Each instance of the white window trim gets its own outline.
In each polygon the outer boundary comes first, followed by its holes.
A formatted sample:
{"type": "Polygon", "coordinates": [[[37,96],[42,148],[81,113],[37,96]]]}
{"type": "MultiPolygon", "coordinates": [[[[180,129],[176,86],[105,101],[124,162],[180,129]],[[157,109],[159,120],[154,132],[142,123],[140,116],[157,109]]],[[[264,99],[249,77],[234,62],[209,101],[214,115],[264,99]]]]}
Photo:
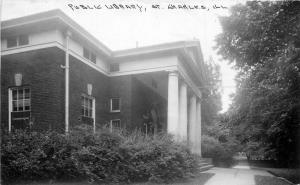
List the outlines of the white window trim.
{"type": "MultiPolygon", "coordinates": [[[[88,118],[92,118],[93,120],[93,131],[95,134],[96,130],[96,101],[95,97],[84,94],[82,94],[82,96],[87,97],[92,99],[92,117],[88,117],[88,118]]],[[[81,115],[81,116],[86,117],[88,116],[81,115]]]]}
{"type": "MultiPolygon", "coordinates": [[[[24,92],[23,93],[23,100],[22,98],[23,102],[23,109],[24,109],[25,105],[24,107],[24,100],[29,100],[30,104],[30,109],[28,110],[21,110],[21,111],[20,110],[14,111],[12,108],[12,112],[23,112],[27,111],[31,111],[31,95],[29,98],[25,99],[24,95],[25,97],[25,92],[24,92]]],[[[13,97],[11,101],[13,106],[13,102],[16,101],[20,101],[18,100],[13,100],[13,97]]],[[[17,88],[10,88],[12,92],[14,89],[19,89],[17,88]]],[[[24,90],[26,87],[21,87],[23,91],[24,91],[24,90]]],[[[29,88],[28,88],[29,90],[31,89],[29,88]]],[[[17,105],[19,105],[18,103],[17,105]]]]}
{"type": "MultiPolygon", "coordinates": [[[[87,118],[91,118],[94,119],[95,117],[95,112],[94,114],[95,110],[94,112],[95,108],[95,97],[84,94],[82,94],[82,97],[89,99],[93,100],[92,101],[92,106],[91,104],[92,108],[91,106],[92,110],[92,112],[91,117],[83,115],[80,115],[87,118]]],[[[89,109],[89,107],[82,105],[80,106],[88,109],[89,109]]]]}
{"type": "MultiPolygon", "coordinates": [[[[12,119],[11,114],[13,112],[25,112],[23,111],[13,111],[13,97],[12,93],[13,89],[23,88],[23,89],[27,87],[22,87],[22,86],[20,87],[12,87],[8,89],[8,130],[10,133],[12,129],[11,125],[12,123],[12,119]]],[[[30,109],[28,110],[25,111],[31,111],[31,105],[32,107],[31,100],[31,89],[28,87],[30,90],[30,98],[29,96],[30,104],[30,109]]]]}
{"type": "Polygon", "coordinates": [[[113,119],[111,120],[110,121],[110,132],[114,131],[113,130],[113,123],[112,125],[113,121],[120,121],[120,127],[121,125],[121,119],[113,119]]]}
{"type": "Polygon", "coordinates": [[[110,98],[110,112],[116,113],[117,112],[121,112],[121,98],[120,97],[116,97],[114,98],[110,98]],[[112,110],[112,100],[114,99],[119,99],[119,109],[117,110],[112,110]]]}
{"type": "Polygon", "coordinates": [[[9,123],[8,127],[8,131],[11,132],[11,119],[12,105],[12,90],[13,89],[9,88],[9,93],[8,91],[9,95],[8,102],[9,108],[8,112],[9,116],[8,114],[9,121],[8,119],[9,122],[8,125],[9,123]]]}

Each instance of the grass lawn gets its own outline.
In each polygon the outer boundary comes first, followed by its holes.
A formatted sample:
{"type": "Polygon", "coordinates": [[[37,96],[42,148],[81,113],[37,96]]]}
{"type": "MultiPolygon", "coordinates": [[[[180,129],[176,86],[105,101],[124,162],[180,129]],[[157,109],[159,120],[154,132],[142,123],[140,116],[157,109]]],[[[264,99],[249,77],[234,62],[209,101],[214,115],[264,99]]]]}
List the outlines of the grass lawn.
{"type": "Polygon", "coordinates": [[[260,169],[265,170],[277,177],[282,177],[296,184],[300,184],[300,169],[298,168],[281,168],[275,165],[275,161],[265,161],[255,160],[251,160],[250,162],[249,160],[250,167],[254,169],[260,169]]]}
{"type": "Polygon", "coordinates": [[[300,184],[300,169],[281,168],[269,168],[257,167],[253,167],[253,169],[258,169],[265,170],[274,175],[275,176],[284,178],[295,184],[300,184]]]}
{"type": "Polygon", "coordinates": [[[283,180],[273,177],[267,176],[262,176],[256,175],[255,178],[255,185],[288,185],[288,183],[283,180]]]}
{"type": "Polygon", "coordinates": [[[300,182],[300,169],[298,168],[299,169],[282,168],[267,168],[265,169],[274,175],[280,177],[282,177],[296,184],[299,184],[300,182]]]}
{"type": "MultiPolygon", "coordinates": [[[[43,182],[22,182],[6,183],[2,183],[3,185],[7,184],[8,185],[95,185],[98,183],[90,183],[85,181],[79,182],[53,182],[45,181],[43,182]]],[[[215,174],[209,173],[200,173],[194,178],[178,182],[172,183],[169,184],[176,185],[195,185],[195,184],[199,185],[203,185],[215,174]]],[[[132,185],[162,185],[166,183],[155,183],[145,182],[143,183],[132,183],[132,185]]],[[[109,184],[110,185],[128,185],[128,183],[122,183],[118,184],[114,183],[109,184]]],[[[109,185],[108,184],[104,184],[107,185],[109,185]]]]}

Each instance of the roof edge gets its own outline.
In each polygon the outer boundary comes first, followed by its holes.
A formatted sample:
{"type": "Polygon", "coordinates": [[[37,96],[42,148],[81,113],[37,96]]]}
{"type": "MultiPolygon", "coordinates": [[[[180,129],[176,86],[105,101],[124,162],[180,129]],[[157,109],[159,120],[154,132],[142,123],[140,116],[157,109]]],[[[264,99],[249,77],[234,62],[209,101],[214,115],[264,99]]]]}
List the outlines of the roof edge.
{"type": "Polygon", "coordinates": [[[112,55],[112,51],[105,45],[92,35],[86,30],[71,18],[62,11],[59,9],[54,9],[47,11],[38,13],[25,16],[7,20],[1,21],[1,30],[8,29],[13,27],[25,25],[31,23],[39,22],[41,21],[53,19],[58,18],[66,25],[71,28],[75,32],[79,33],[80,35],[88,40],[99,49],[105,50],[103,51],[110,56],[112,55]]]}
{"type": "Polygon", "coordinates": [[[135,48],[126,49],[122,50],[113,51],[113,57],[125,57],[139,55],[148,53],[157,52],[163,51],[180,49],[189,47],[193,47],[197,46],[197,48],[200,44],[198,40],[194,40],[190,41],[181,41],[171,42],[159,44],[152,45],[135,48]]]}

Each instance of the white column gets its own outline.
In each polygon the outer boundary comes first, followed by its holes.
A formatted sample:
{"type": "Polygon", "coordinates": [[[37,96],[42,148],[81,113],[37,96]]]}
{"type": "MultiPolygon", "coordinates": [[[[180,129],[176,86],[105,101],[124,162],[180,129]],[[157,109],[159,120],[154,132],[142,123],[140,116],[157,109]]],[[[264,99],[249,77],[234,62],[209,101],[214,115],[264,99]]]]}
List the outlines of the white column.
{"type": "Polygon", "coordinates": [[[175,71],[170,71],[168,77],[168,118],[167,123],[168,121],[167,127],[168,133],[175,135],[175,139],[177,137],[178,121],[179,116],[178,115],[179,104],[178,97],[178,73],[175,71]]]}
{"type": "Polygon", "coordinates": [[[11,127],[12,129],[11,124],[12,124],[11,121],[12,120],[11,117],[12,108],[13,106],[12,107],[13,102],[12,101],[13,97],[12,96],[12,90],[13,89],[9,88],[9,92],[8,105],[9,109],[8,110],[9,115],[8,113],[8,124],[9,122],[8,128],[9,134],[11,131],[11,127]]]}
{"type": "Polygon", "coordinates": [[[65,133],[67,134],[69,131],[69,39],[71,35],[71,32],[67,30],[66,33],[66,44],[65,49],[66,47],[65,54],[65,133]]]}
{"type": "Polygon", "coordinates": [[[93,109],[94,109],[92,113],[93,115],[93,133],[96,133],[96,108],[95,97],[92,102],[93,106],[92,104],[93,109]]]}
{"type": "Polygon", "coordinates": [[[197,154],[201,156],[201,101],[202,100],[198,99],[196,109],[197,115],[196,128],[195,132],[196,130],[195,146],[196,144],[195,149],[197,154]]]}
{"type": "Polygon", "coordinates": [[[180,84],[179,99],[179,121],[178,134],[181,140],[187,140],[187,86],[185,82],[183,82],[180,84]]]}
{"type": "Polygon", "coordinates": [[[195,143],[195,139],[196,135],[195,137],[196,121],[196,97],[193,93],[190,98],[189,113],[189,143],[192,153],[195,153],[195,149],[194,147],[195,143]]]}

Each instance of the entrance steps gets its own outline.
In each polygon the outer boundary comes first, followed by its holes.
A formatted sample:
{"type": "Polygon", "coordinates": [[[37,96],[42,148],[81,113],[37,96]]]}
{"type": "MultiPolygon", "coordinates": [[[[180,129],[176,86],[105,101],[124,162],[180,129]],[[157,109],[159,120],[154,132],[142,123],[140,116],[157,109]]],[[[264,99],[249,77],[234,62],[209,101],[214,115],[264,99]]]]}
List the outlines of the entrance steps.
{"type": "Polygon", "coordinates": [[[199,161],[198,166],[199,172],[202,172],[208,170],[213,167],[214,167],[212,164],[212,159],[210,158],[201,158],[199,161]]]}

